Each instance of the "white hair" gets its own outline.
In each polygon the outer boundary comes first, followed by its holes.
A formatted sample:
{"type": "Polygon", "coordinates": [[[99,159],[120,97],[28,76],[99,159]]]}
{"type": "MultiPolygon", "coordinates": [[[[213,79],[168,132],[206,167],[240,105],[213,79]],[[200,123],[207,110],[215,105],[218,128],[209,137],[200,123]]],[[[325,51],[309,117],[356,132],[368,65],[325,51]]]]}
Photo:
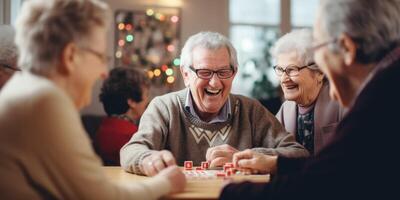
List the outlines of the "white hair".
{"type": "Polygon", "coordinates": [[[181,61],[180,66],[187,68],[193,64],[192,56],[192,52],[195,47],[201,47],[212,50],[216,50],[222,48],[226,48],[230,56],[230,64],[235,70],[238,67],[237,54],[235,49],[231,43],[226,37],[219,33],[213,32],[201,32],[189,37],[182,49],[181,56],[180,55],[181,61]]]}
{"type": "Polygon", "coordinates": [[[59,62],[62,51],[68,43],[75,42],[79,44],[85,44],[92,33],[93,27],[98,26],[108,27],[110,14],[109,8],[106,3],[96,0],[31,0],[25,1],[16,22],[16,36],[15,41],[20,53],[18,63],[20,67],[32,71],[39,73],[45,73],[52,70],[59,62]]]}
{"type": "Polygon", "coordinates": [[[14,38],[15,32],[12,26],[10,25],[0,25],[0,65],[7,65],[13,67],[14,67],[17,56],[17,51],[16,47],[14,43],[14,38]]]}
{"type": "MultiPolygon", "coordinates": [[[[274,59],[277,59],[278,55],[290,53],[295,52],[300,62],[304,65],[308,65],[314,62],[313,54],[309,51],[313,44],[313,40],[312,31],[309,29],[298,29],[290,32],[281,37],[277,41],[273,46],[270,51],[271,54],[274,59]]],[[[307,68],[319,71],[318,67],[316,65],[312,65],[307,68]]]]}
{"type": "MultiPolygon", "coordinates": [[[[330,39],[338,38],[341,34],[345,33],[351,37],[356,42],[357,48],[356,60],[362,63],[376,62],[383,58],[387,53],[400,44],[400,1],[396,0],[322,0],[320,4],[320,8],[322,12],[321,27],[330,39]]],[[[330,49],[338,48],[338,43],[335,47],[331,45],[330,49]]]]}

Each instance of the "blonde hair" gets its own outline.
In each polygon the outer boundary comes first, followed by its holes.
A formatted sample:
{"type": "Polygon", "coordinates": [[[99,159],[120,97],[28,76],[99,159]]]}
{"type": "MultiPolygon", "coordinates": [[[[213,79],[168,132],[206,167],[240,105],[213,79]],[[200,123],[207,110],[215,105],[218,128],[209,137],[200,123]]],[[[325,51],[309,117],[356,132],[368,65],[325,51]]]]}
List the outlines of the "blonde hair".
{"type": "Polygon", "coordinates": [[[109,8],[106,3],[96,0],[31,0],[25,2],[22,7],[21,13],[18,17],[16,23],[16,37],[15,42],[20,53],[18,63],[21,68],[35,72],[49,71],[58,64],[62,52],[66,45],[71,42],[84,43],[91,34],[94,26],[100,26],[107,27],[111,16],[109,8]]]}

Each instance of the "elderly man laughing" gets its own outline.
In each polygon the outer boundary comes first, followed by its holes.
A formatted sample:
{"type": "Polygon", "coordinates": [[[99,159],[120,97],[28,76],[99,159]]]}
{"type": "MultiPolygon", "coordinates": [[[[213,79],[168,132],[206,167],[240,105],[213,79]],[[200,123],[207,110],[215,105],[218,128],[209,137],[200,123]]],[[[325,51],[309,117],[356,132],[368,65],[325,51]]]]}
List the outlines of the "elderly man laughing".
{"type": "Polygon", "coordinates": [[[233,154],[239,150],[250,149],[267,155],[284,155],[290,157],[307,157],[309,152],[296,142],[294,136],[286,131],[275,117],[257,101],[238,95],[230,94],[232,83],[237,71],[238,64],[235,50],[227,38],[218,33],[210,32],[201,32],[190,37],[183,48],[181,56],[181,72],[187,88],[156,98],[152,101],[142,117],[138,132],[132,138],[121,150],[121,164],[124,169],[130,172],[147,175],[154,175],[167,166],[177,163],[181,165],[187,160],[192,160],[196,166],[202,161],[209,161],[211,167],[220,166],[227,162],[231,162],[233,154]]]}

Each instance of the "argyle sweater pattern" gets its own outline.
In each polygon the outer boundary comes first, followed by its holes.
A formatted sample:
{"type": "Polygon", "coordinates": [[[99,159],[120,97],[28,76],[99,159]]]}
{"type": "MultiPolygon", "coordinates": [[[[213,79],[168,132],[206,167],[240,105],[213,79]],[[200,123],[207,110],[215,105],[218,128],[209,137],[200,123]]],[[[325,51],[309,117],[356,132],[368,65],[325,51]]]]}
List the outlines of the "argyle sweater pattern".
{"type": "Polygon", "coordinates": [[[187,89],[182,90],[157,97],[152,100],[142,116],[138,131],[124,147],[123,146],[120,152],[121,165],[126,171],[138,174],[142,174],[140,167],[141,160],[147,156],[154,150],[167,150],[171,151],[175,158],[178,165],[182,166],[185,160],[192,160],[194,165],[198,165],[205,160],[206,152],[208,148],[224,144],[227,144],[239,150],[251,149],[265,154],[276,155],[284,155],[288,157],[305,157],[309,155],[307,150],[295,141],[294,135],[287,132],[273,115],[256,100],[244,96],[231,94],[229,97],[232,103],[232,114],[226,122],[208,123],[199,119],[194,116],[184,108],[184,103],[186,99],[187,89]]]}

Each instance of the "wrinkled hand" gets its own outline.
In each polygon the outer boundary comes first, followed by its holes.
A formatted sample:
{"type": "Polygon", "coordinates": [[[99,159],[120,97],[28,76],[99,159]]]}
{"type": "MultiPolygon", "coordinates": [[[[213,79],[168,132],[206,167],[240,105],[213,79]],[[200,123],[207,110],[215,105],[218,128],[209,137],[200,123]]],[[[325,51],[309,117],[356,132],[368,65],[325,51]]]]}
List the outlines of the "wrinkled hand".
{"type": "Polygon", "coordinates": [[[143,173],[148,176],[153,176],[160,172],[162,170],[170,166],[176,165],[176,163],[175,159],[172,154],[172,153],[166,150],[161,150],[163,151],[155,151],[150,155],[146,157],[142,160],[141,167],[143,173]]]}
{"type": "Polygon", "coordinates": [[[174,193],[181,192],[183,191],[186,185],[186,178],[182,171],[175,165],[176,166],[171,166],[164,169],[159,172],[156,176],[163,176],[167,178],[170,181],[171,185],[171,192],[169,193],[174,193]]]}
{"type": "Polygon", "coordinates": [[[210,161],[210,167],[219,167],[224,165],[225,163],[233,161],[232,160],[232,158],[234,153],[238,152],[238,150],[229,145],[225,144],[222,145],[214,147],[208,149],[206,155],[206,159],[209,163],[210,161]]]}
{"type": "Polygon", "coordinates": [[[269,173],[274,173],[276,172],[277,164],[277,156],[272,156],[259,153],[253,151],[249,149],[243,151],[235,153],[233,156],[233,163],[236,168],[243,169],[247,169],[251,170],[252,173],[260,173],[264,174],[269,173]]]}

